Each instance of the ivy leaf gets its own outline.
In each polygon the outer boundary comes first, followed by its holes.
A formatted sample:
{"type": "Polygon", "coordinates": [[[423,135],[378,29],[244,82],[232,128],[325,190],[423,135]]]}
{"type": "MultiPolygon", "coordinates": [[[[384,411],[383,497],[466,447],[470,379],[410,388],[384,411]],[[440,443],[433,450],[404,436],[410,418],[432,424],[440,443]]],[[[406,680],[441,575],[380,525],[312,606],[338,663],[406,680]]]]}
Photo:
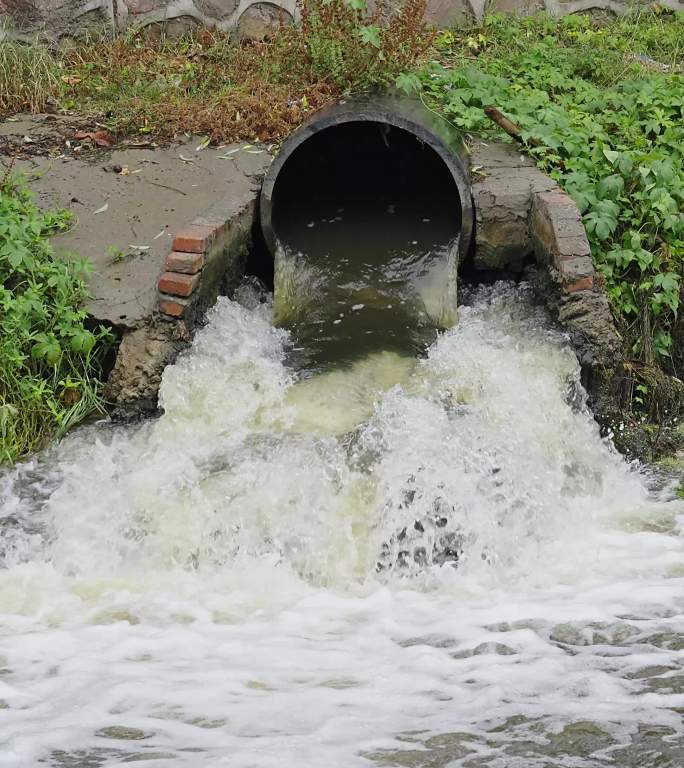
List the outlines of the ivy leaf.
{"type": "Polygon", "coordinates": [[[595,227],[595,232],[597,236],[600,240],[605,240],[609,238],[612,233],[612,228],[610,219],[602,218],[597,220],[595,227]]]}
{"type": "Polygon", "coordinates": [[[659,287],[665,292],[672,291],[679,291],[679,277],[677,274],[670,272],[657,274],[653,281],[655,285],[659,287]]]}
{"type": "Polygon", "coordinates": [[[654,341],[654,347],[657,353],[662,356],[669,356],[672,345],[672,338],[670,334],[664,331],[660,331],[655,334],[654,341]]]}
{"type": "Polygon", "coordinates": [[[654,259],[653,254],[646,250],[640,249],[636,254],[637,261],[642,272],[646,271],[648,269],[652,266],[654,259]]]}
{"type": "Polygon", "coordinates": [[[8,261],[11,267],[15,270],[19,268],[22,263],[23,259],[23,255],[20,249],[17,248],[13,248],[8,255],[8,261]]]}
{"type": "Polygon", "coordinates": [[[85,330],[80,330],[72,336],[70,343],[71,348],[74,352],[86,354],[90,352],[94,346],[95,342],[95,336],[91,333],[85,330]]]}
{"type": "Polygon", "coordinates": [[[37,337],[37,341],[33,346],[31,350],[32,357],[36,359],[46,359],[49,364],[54,365],[58,363],[61,356],[61,347],[54,335],[41,334],[37,337]]]}
{"type": "Polygon", "coordinates": [[[603,148],[603,153],[606,158],[611,164],[615,164],[615,163],[618,158],[620,153],[616,151],[603,148]]]}
{"type": "Polygon", "coordinates": [[[617,220],[608,214],[597,211],[593,211],[584,218],[585,225],[588,233],[593,234],[601,241],[607,240],[615,230],[617,226],[617,220]]]}
{"type": "Polygon", "coordinates": [[[618,160],[618,166],[620,171],[624,176],[628,176],[632,172],[633,168],[633,162],[629,154],[625,153],[620,153],[618,160]]]}

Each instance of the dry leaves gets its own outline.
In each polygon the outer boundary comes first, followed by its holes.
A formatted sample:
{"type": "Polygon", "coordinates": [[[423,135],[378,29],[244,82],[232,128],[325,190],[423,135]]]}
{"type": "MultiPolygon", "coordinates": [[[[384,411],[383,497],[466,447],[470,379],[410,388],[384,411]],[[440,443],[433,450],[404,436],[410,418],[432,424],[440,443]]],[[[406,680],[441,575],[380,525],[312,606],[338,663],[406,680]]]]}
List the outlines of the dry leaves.
{"type": "Polygon", "coordinates": [[[114,138],[110,134],[103,130],[91,132],[83,131],[79,131],[73,136],[77,140],[89,140],[99,147],[112,147],[116,143],[114,138]]]}

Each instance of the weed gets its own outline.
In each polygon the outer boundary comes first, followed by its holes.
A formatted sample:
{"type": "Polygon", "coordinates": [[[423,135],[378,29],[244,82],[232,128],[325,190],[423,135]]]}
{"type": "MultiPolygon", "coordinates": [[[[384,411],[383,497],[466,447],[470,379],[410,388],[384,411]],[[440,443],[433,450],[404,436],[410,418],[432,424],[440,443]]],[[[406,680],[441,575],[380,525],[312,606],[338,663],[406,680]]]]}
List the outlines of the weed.
{"type": "Polygon", "coordinates": [[[115,264],[120,263],[126,260],[132,256],[132,252],[121,249],[113,245],[111,245],[106,248],[106,253],[110,258],[112,263],[115,264]]]}
{"type": "Polygon", "coordinates": [[[321,2],[306,0],[301,5],[301,30],[298,34],[303,51],[309,62],[313,78],[330,81],[342,91],[360,90],[377,85],[386,85],[395,81],[397,77],[428,52],[435,35],[428,31],[424,23],[425,3],[421,0],[406,0],[399,13],[389,15],[381,3],[377,3],[372,13],[368,12],[365,0],[331,0],[321,2]]]}
{"type": "Polygon", "coordinates": [[[48,236],[54,229],[68,226],[68,217],[62,214],[43,214],[34,204],[30,194],[21,182],[6,175],[0,182],[0,463],[11,462],[43,445],[50,438],[60,436],[95,410],[102,410],[99,379],[99,361],[109,334],[103,327],[91,332],[85,327],[86,313],[81,307],[86,297],[83,275],[86,265],[55,259],[48,236]]]}
{"type": "MultiPolygon", "coordinates": [[[[643,10],[606,25],[585,16],[573,16],[557,21],[542,13],[521,20],[499,15],[488,18],[479,29],[446,32],[437,39],[441,58],[421,72],[423,98],[461,129],[487,135],[497,131],[485,116],[484,107],[495,106],[520,126],[525,150],[571,194],[581,210],[596,267],[602,277],[625,345],[626,356],[641,364],[640,371],[656,366],[681,376],[676,367],[676,322],[681,309],[682,273],[684,269],[684,76],[678,71],[684,45],[684,15],[643,10]]],[[[656,388],[643,379],[635,391],[635,409],[652,411],[656,388]]]]}
{"type": "Polygon", "coordinates": [[[3,40],[0,44],[0,112],[16,112],[24,110],[35,112],[44,111],[49,102],[54,98],[59,88],[60,76],[60,64],[46,47],[38,43],[29,45],[3,40]]]}

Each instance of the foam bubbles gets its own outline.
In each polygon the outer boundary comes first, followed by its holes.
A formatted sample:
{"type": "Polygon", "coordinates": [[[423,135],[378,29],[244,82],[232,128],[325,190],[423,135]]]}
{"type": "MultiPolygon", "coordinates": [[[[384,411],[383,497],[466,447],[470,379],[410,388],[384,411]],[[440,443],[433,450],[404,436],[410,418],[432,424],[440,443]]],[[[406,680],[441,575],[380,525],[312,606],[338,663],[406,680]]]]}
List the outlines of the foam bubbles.
{"type": "Polygon", "coordinates": [[[286,365],[288,335],[272,327],[268,303],[219,301],[189,353],[166,371],[161,394],[165,416],[135,427],[92,426],[77,431],[45,455],[0,477],[5,568],[0,574],[0,737],[3,766],[114,764],[143,759],[170,766],[336,766],[450,764],[504,766],[634,764],[656,747],[677,765],[684,691],[681,684],[684,588],[683,503],[649,495],[638,468],[628,466],[604,440],[582,402],[576,361],[563,339],[527,301],[524,289],[500,285],[479,292],[461,309],[459,326],[442,334],[423,360],[383,352],[352,367],[304,379],[286,365]],[[440,561],[438,539],[448,531],[459,557],[440,561]]]}

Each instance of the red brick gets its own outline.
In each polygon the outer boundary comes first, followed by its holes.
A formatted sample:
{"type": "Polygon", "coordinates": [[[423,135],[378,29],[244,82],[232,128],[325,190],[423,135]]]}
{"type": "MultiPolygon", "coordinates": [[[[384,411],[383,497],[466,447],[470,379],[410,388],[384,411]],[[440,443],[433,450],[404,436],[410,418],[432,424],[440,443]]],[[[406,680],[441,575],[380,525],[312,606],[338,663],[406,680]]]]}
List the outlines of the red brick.
{"type": "Polygon", "coordinates": [[[190,253],[205,253],[209,248],[211,244],[216,237],[218,228],[213,226],[206,226],[197,224],[193,224],[188,227],[176,233],[172,247],[174,251],[190,253]]]}
{"type": "Polygon", "coordinates": [[[177,318],[183,317],[183,316],[188,305],[188,302],[184,300],[168,296],[160,296],[159,301],[159,310],[164,314],[177,318]]]}
{"type": "Polygon", "coordinates": [[[189,274],[194,274],[200,271],[204,264],[204,255],[200,253],[188,253],[173,251],[166,256],[165,267],[166,271],[171,272],[189,274]]]}
{"type": "Polygon", "coordinates": [[[200,274],[191,275],[166,272],[160,277],[158,286],[160,292],[169,294],[176,296],[187,297],[194,291],[200,279],[200,274]]]}
{"type": "Polygon", "coordinates": [[[593,280],[593,276],[589,276],[580,279],[563,287],[566,293],[574,293],[579,291],[588,290],[592,290],[594,284],[593,280]]]}

